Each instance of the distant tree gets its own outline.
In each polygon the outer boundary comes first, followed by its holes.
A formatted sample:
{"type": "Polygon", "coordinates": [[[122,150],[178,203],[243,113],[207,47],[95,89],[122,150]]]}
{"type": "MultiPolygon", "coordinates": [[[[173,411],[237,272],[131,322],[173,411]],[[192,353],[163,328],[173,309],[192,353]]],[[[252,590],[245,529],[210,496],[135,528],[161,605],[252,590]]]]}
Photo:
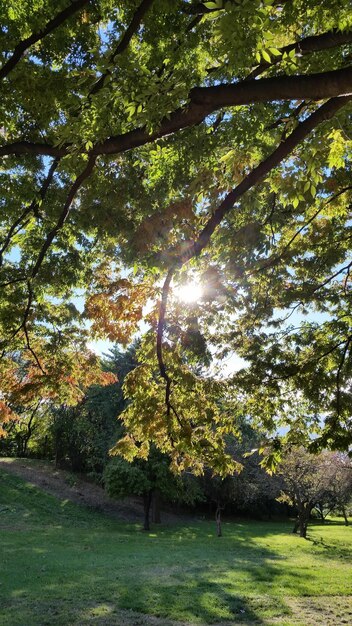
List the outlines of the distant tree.
{"type": "Polygon", "coordinates": [[[236,480],[234,475],[229,475],[224,478],[211,474],[210,470],[207,470],[201,480],[201,485],[204,492],[205,496],[210,503],[215,504],[215,510],[216,532],[218,537],[222,536],[221,514],[227,505],[234,501],[236,494],[236,480]]]}
{"type": "Polygon", "coordinates": [[[109,450],[113,445],[123,434],[122,424],[117,418],[125,407],[126,402],[123,396],[122,387],[125,377],[136,365],[136,341],[123,351],[118,346],[114,346],[102,359],[102,368],[107,372],[113,373],[117,379],[114,383],[108,386],[92,385],[80,403],[73,407],[62,406],[52,411],[50,429],[55,456],[57,463],[67,458],[73,470],[88,472],[96,478],[100,478],[109,459],[109,450]]]}
{"type": "Polygon", "coordinates": [[[345,525],[349,524],[347,515],[348,507],[352,500],[352,462],[348,455],[339,453],[329,453],[329,462],[327,465],[326,470],[329,480],[329,484],[328,491],[330,511],[337,511],[342,513],[345,521],[345,525]]]}
{"type": "Polygon", "coordinates": [[[222,478],[206,471],[200,481],[207,500],[215,505],[215,516],[218,536],[221,536],[221,514],[224,509],[254,513],[258,514],[258,511],[268,510],[270,505],[280,493],[281,478],[276,475],[269,475],[260,465],[262,457],[256,449],[260,444],[260,436],[243,417],[239,423],[238,439],[230,438],[227,448],[237,466],[237,472],[222,478]]]}
{"type": "Polygon", "coordinates": [[[306,451],[303,447],[299,447],[290,450],[284,458],[280,466],[279,472],[283,478],[283,482],[282,493],[279,499],[284,502],[294,505],[297,510],[297,519],[294,526],[293,533],[298,531],[301,537],[306,538],[308,522],[312,511],[317,505],[329,501],[330,495],[329,491],[331,483],[331,475],[329,471],[331,457],[325,452],[318,455],[314,455],[306,451]]]}
{"type": "Polygon", "coordinates": [[[174,475],[170,470],[170,460],[152,446],[147,460],[140,460],[130,463],[118,457],[111,460],[104,471],[104,480],[107,493],[111,496],[117,498],[122,498],[133,495],[142,496],[144,507],[144,530],[150,530],[150,513],[153,500],[160,494],[170,501],[192,504],[203,497],[195,481],[189,476],[174,475]]]}

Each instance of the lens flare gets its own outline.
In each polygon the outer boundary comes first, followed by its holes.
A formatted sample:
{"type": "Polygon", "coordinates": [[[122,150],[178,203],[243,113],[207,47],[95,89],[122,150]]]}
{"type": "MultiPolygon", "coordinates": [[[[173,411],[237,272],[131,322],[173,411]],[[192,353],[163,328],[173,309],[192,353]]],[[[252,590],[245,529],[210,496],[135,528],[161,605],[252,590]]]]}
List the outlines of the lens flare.
{"type": "Polygon", "coordinates": [[[196,282],[191,282],[193,283],[188,283],[180,285],[173,290],[176,298],[186,303],[193,303],[197,301],[202,297],[203,293],[202,287],[196,282]]]}

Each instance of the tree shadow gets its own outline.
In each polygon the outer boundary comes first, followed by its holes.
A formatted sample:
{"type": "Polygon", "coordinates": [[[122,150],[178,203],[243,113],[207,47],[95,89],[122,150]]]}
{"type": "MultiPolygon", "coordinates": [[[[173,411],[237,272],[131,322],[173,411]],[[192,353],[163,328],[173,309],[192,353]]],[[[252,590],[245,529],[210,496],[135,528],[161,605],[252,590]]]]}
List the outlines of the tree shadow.
{"type": "MultiPolygon", "coordinates": [[[[51,626],[64,623],[77,624],[119,625],[117,611],[136,612],[135,622],[122,620],[120,624],[152,624],[157,617],[161,626],[181,620],[188,623],[213,623],[222,621],[239,624],[263,626],[273,620],[283,620],[292,613],[284,597],[304,595],[312,588],[313,573],[306,568],[290,569],[290,555],[274,550],[273,538],[282,544],[284,537],[292,537],[288,525],[261,522],[253,523],[224,523],[224,536],[217,539],[213,525],[201,522],[186,526],[153,528],[150,533],[137,533],[135,527],[116,524],[107,527],[60,529],[52,527],[44,533],[37,532],[21,545],[9,542],[5,547],[12,560],[18,547],[18,565],[13,566],[13,572],[20,575],[11,577],[12,610],[27,598],[31,598],[22,622],[14,620],[11,624],[18,626],[25,623],[45,623],[35,617],[47,602],[56,610],[47,623],[51,626]],[[21,571],[20,558],[27,558],[28,576],[21,571]],[[104,613],[104,606],[112,607],[110,616],[104,613]]],[[[291,542],[293,551],[297,542],[304,542],[298,538],[291,542]]]]}

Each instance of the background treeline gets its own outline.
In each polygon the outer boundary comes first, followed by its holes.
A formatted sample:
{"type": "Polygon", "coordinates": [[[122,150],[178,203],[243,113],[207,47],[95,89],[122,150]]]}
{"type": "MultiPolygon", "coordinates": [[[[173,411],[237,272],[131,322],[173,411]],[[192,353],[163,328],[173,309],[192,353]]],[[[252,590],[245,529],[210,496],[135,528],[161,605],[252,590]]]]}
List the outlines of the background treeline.
{"type": "Polygon", "coordinates": [[[260,436],[244,419],[239,428],[241,434],[240,439],[229,439],[228,447],[236,461],[244,465],[241,473],[223,479],[213,476],[209,470],[200,478],[187,473],[177,477],[169,470],[169,458],[152,448],[148,459],[136,461],[131,464],[118,457],[110,457],[109,450],[124,433],[122,424],[118,417],[126,405],[122,389],[125,376],[136,366],[136,344],[132,344],[125,352],[115,347],[103,358],[103,368],[116,374],[118,381],[108,386],[92,386],[77,406],[53,406],[47,402],[37,403],[28,408],[15,407],[20,419],[8,424],[7,438],[0,439],[0,452],[1,456],[32,457],[54,460],[58,466],[78,472],[103,485],[111,497],[122,498],[130,495],[141,496],[144,506],[144,527],[148,530],[151,516],[154,522],[160,521],[160,504],[178,511],[191,508],[203,515],[215,514],[218,534],[221,535],[221,513],[225,509],[227,514],[264,518],[297,514],[295,529],[305,538],[308,521],[313,512],[323,520],[332,512],[342,514],[347,525],[352,495],[352,463],[347,455],[328,451],[315,455],[309,454],[301,447],[291,448],[275,474],[270,475],[261,467],[259,452],[248,453],[260,447],[260,436]]]}

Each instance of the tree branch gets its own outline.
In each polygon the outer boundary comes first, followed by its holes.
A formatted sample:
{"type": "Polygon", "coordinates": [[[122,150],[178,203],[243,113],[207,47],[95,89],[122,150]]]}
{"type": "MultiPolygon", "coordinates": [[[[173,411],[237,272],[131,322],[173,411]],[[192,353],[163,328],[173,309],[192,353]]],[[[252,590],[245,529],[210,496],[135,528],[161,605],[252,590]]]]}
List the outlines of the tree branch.
{"type": "Polygon", "coordinates": [[[244,105],[259,102],[268,102],[274,100],[291,100],[308,98],[314,100],[318,100],[352,94],[352,67],[346,69],[316,74],[297,76],[288,76],[248,81],[232,84],[219,85],[211,87],[195,88],[190,91],[190,101],[187,107],[176,110],[168,119],[164,119],[157,130],[150,134],[143,128],[136,129],[120,136],[112,137],[97,145],[92,150],[92,154],[116,154],[149,143],[155,140],[183,129],[201,123],[207,116],[223,107],[244,105]]]}
{"type": "Polygon", "coordinates": [[[165,279],[162,290],[162,297],[159,314],[157,330],[157,347],[156,347],[159,369],[161,377],[165,380],[166,385],[165,396],[165,402],[167,409],[167,415],[169,418],[171,409],[170,398],[171,380],[167,372],[163,357],[163,350],[162,346],[166,312],[168,296],[172,279],[176,269],[176,265],[169,270],[165,279]]]}
{"type": "Polygon", "coordinates": [[[53,229],[49,232],[43,245],[40,251],[36,262],[31,273],[31,278],[34,278],[38,273],[47,251],[51,245],[58,232],[64,224],[69,214],[73,200],[84,181],[89,177],[94,167],[96,161],[96,157],[91,156],[86,167],[76,179],[70,189],[62,211],[58,220],[53,229]]]}
{"type": "Polygon", "coordinates": [[[59,147],[45,143],[40,143],[23,140],[25,141],[17,141],[6,145],[0,146],[0,157],[12,155],[24,155],[26,154],[38,156],[49,156],[58,158],[63,157],[68,153],[67,145],[59,147]]]}
{"type": "MultiPolygon", "coordinates": [[[[35,214],[39,207],[39,202],[38,198],[35,198],[28,207],[24,210],[20,216],[11,226],[6,236],[2,246],[0,250],[0,268],[3,260],[3,255],[7,248],[10,242],[13,235],[17,233],[16,229],[18,226],[21,228],[25,225],[23,222],[24,218],[32,212],[35,214]]],[[[44,180],[38,194],[42,202],[44,199],[53,177],[59,163],[59,159],[57,157],[53,162],[48,172],[47,176],[44,180]]]]}
{"type": "MultiPolygon", "coordinates": [[[[149,143],[168,135],[203,122],[207,116],[224,107],[244,105],[261,102],[304,99],[319,100],[335,97],[341,97],[352,94],[352,66],[347,68],[316,74],[289,76],[282,76],[257,80],[243,81],[233,84],[222,84],[210,87],[201,87],[193,88],[190,92],[188,105],[173,112],[170,117],[162,120],[158,129],[152,133],[148,133],[145,127],[138,128],[121,135],[111,137],[95,145],[90,153],[94,155],[101,155],[118,154],[149,143]]],[[[60,148],[48,144],[20,141],[0,147],[0,157],[11,154],[31,154],[55,156],[63,156],[67,153],[68,145],[60,148]]]]}
{"type": "MultiPolygon", "coordinates": [[[[152,4],[154,0],[143,0],[134,14],[132,20],[114,51],[109,58],[109,62],[113,63],[116,57],[124,51],[128,46],[132,37],[138,30],[141,24],[142,20],[152,4]]],[[[94,95],[102,88],[103,88],[106,77],[111,73],[108,69],[98,80],[89,92],[89,95],[94,95]]]]}
{"type": "Polygon", "coordinates": [[[53,19],[49,20],[42,30],[32,34],[27,38],[19,42],[15,48],[11,56],[5,64],[0,69],[0,79],[5,78],[20,60],[28,48],[42,39],[58,27],[65,21],[90,2],[90,0],[72,0],[69,6],[59,13],[53,19]]]}
{"type": "Polygon", "coordinates": [[[352,31],[332,31],[318,35],[312,36],[302,39],[298,42],[292,43],[279,49],[280,55],[275,56],[270,62],[262,62],[247,76],[246,80],[252,79],[258,76],[268,69],[281,61],[284,54],[294,50],[298,55],[303,56],[311,53],[333,48],[352,42],[352,31]]]}
{"type": "Polygon", "coordinates": [[[197,238],[195,242],[190,242],[189,249],[184,252],[179,260],[183,264],[187,262],[192,258],[200,253],[208,244],[213,233],[224,217],[233,207],[235,202],[246,192],[266,176],[272,169],[278,165],[292,152],[295,147],[309,135],[309,133],[321,123],[329,119],[352,99],[350,95],[345,97],[334,98],[325,103],[308,118],[299,124],[286,140],[281,143],[271,155],[250,172],[238,186],[228,194],[213,214],[197,238]]]}
{"type": "Polygon", "coordinates": [[[330,118],[341,108],[350,101],[352,97],[332,98],[323,105],[308,118],[299,124],[287,139],[266,159],[250,172],[240,184],[227,195],[208,221],[196,240],[190,243],[188,248],[175,259],[165,279],[159,316],[157,334],[157,353],[160,373],[166,382],[166,404],[170,413],[169,400],[171,380],[167,373],[162,354],[162,344],[167,301],[171,280],[176,268],[185,264],[200,253],[208,244],[215,230],[225,216],[233,207],[235,203],[242,195],[256,184],[275,167],[281,163],[303,139],[307,137],[311,131],[324,121],[330,118]]]}
{"type": "Polygon", "coordinates": [[[336,377],[336,398],[337,410],[337,414],[340,415],[341,409],[341,375],[342,371],[346,358],[348,350],[352,341],[352,335],[350,335],[347,340],[343,350],[340,362],[337,370],[336,377]]]}

